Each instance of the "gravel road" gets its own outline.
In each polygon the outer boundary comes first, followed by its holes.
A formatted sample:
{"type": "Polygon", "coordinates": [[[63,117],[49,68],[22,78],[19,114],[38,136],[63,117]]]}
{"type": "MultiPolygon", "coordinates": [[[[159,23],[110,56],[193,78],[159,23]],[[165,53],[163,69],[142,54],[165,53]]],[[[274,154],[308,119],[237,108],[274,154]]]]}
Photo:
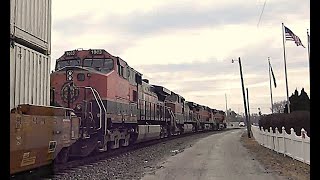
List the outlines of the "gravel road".
{"type": "Polygon", "coordinates": [[[225,132],[203,138],[196,142],[193,146],[174,156],[168,158],[163,162],[159,164],[164,167],[152,173],[147,173],[141,180],[285,180],[286,178],[278,174],[266,171],[262,165],[256,160],[254,160],[246,148],[241,145],[240,138],[244,131],[244,129],[226,132],[225,132]]]}

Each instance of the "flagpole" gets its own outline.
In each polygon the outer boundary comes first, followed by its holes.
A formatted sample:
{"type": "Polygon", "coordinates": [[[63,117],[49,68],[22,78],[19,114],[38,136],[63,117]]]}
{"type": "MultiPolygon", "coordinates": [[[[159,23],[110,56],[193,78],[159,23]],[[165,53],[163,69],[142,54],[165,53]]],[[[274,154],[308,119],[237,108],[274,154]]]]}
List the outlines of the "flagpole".
{"type": "Polygon", "coordinates": [[[273,115],[273,103],[272,90],[271,75],[271,66],[269,57],[268,56],[269,70],[269,76],[270,86],[270,90],[271,104],[271,111],[273,115]]]}
{"type": "Polygon", "coordinates": [[[283,40],[284,56],[284,62],[285,72],[286,88],[287,100],[288,114],[290,113],[290,104],[289,97],[288,86],[287,75],[286,60],[285,45],[285,36],[284,25],[282,22],[282,28],[283,40]]]}

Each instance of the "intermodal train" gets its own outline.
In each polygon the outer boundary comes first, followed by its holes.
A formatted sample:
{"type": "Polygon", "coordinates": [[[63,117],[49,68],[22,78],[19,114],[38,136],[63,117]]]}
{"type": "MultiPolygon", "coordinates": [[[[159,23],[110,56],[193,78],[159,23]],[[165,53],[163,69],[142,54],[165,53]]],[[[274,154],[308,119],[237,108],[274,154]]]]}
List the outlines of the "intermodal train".
{"type": "MultiPolygon", "coordinates": [[[[36,113],[38,117],[30,117],[28,123],[33,124],[33,130],[38,127],[39,131],[48,132],[46,136],[37,138],[35,142],[26,142],[23,151],[28,153],[16,160],[11,172],[17,172],[50,163],[53,159],[56,163],[64,163],[71,157],[85,157],[94,152],[102,152],[123,147],[140,142],[188,133],[209,130],[221,130],[226,128],[225,111],[214,109],[186,100],[180,95],[160,85],[150,84],[148,80],[143,78],[143,74],[128,65],[128,63],[119,57],[112,55],[103,49],[78,49],[65,52],[61,57],[56,60],[55,70],[50,75],[50,107],[46,107],[27,105],[20,105],[12,111],[13,118],[12,127],[16,133],[22,116],[26,117],[36,113]],[[48,144],[41,149],[30,150],[32,143],[48,144]],[[26,164],[23,169],[19,168],[21,162],[26,164]],[[35,156],[43,161],[36,161],[35,156]],[[45,126],[40,129],[41,124],[45,126]]],[[[29,139],[36,131],[30,131],[29,139]]]]}

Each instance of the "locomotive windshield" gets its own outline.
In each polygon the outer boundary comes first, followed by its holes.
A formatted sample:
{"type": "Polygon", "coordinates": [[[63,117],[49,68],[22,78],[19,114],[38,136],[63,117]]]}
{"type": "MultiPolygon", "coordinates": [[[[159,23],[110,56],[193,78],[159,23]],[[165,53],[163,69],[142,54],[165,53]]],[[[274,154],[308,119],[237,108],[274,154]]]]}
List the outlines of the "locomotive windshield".
{"type": "Polygon", "coordinates": [[[58,70],[67,66],[78,66],[89,67],[94,68],[94,69],[105,73],[111,71],[114,67],[113,60],[111,59],[84,59],[83,61],[83,65],[79,59],[74,59],[72,60],[61,60],[56,63],[56,67],[55,70],[58,70]]]}
{"type": "Polygon", "coordinates": [[[91,67],[99,71],[106,72],[108,72],[112,70],[114,66],[113,61],[112,59],[84,59],[83,66],[86,67],[91,67]]]}
{"type": "Polygon", "coordinates": [[[56,65],[56,70],[63,68],[67,66],[80,66],[81,64],[79,59],[76,59],[72,60],[66,60],[58,61],[56,65]]]}

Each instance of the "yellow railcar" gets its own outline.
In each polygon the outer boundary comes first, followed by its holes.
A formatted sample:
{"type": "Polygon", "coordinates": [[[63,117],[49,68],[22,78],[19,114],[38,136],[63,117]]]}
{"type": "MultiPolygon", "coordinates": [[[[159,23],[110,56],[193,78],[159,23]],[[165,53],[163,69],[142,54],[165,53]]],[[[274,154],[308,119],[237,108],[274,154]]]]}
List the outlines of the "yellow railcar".
{"type": "Polygon", "coordinates": [[[58,161],[65,161],[68,156],[69,147],[79,138],[79,128],[80,122],[79,118],[75,116],[72,109],[48,106],[38,106],[23,104],[13,109],[10,113],[10,175],[17,173],[22,172],[50,164],[54,159],[58,161]]]}

